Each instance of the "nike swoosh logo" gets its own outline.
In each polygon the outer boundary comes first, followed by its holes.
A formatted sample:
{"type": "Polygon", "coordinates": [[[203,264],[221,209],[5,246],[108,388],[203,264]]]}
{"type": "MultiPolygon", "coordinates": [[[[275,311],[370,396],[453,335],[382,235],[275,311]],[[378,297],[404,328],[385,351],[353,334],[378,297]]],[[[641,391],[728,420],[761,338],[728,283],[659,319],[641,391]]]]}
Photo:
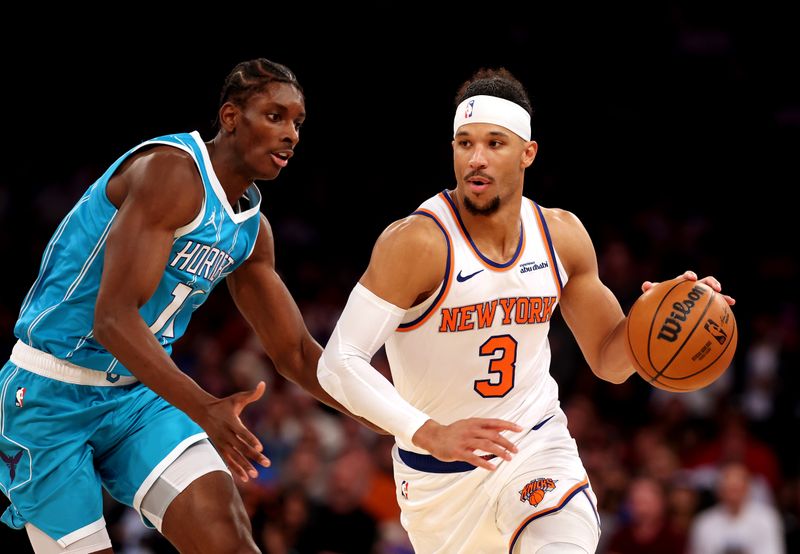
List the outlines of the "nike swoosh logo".
{"type": "Polygon", "coordinates": [[[468,280],[484,270],[482,269],[471,274],[464,276],[463,277],[460,270],[456,278],[458,282],[464,282],[468,280]]]}

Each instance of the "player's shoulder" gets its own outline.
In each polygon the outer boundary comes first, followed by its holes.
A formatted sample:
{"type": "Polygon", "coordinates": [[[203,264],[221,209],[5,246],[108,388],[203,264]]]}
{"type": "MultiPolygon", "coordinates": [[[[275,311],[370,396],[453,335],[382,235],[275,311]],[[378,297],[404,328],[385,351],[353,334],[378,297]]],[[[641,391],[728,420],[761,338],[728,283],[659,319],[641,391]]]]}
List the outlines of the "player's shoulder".
{"type": "Polygon", "coordinates": [[[570,275],[581,268],[584,260],[594,257],[594,249],[587,231],[577,215],[567,210],[559,208],[549,208],[541,207],[542,213],[546,221],[555,250],[570,275]]]}
{"type": "Polygon", "coordinates": [[[142,177],[148,182],[161,181],[166,185],[175,180],[184,181],[188,179],[200,181],[200,175],[193,157],[186,151],[168,145],[154,145],[131,155],[129,162],[122,171],[133,178],[142,177]]]}
{"type": "Polygon", "coordinates": [[[204,195],[202,179],[193,158],[187,153],[174,147],[158,145],[133,153],[117,170],[108,183],[106,190],[109,200],[119,208],[125,203],[136,207],[149,214],[150,218],[164,225],[173,225],[177,228],[192,221],[202,207],[204,195]]]}
{"type": "Polygon", "coordinates": [[[406,308],[412,305],[420,298],[429,296],[441,283],[444,277],[448,248],[444,235],[432,219],[415,215],[411,215],[392,223],[383,231],[375,243],[367,270],[361,282],[375,293],[393,304],[406,308]]]}
{"type": "Polygon", "coordinates": [[[127,185],[129,192],[147,195],[156,195],[160,198],[191,205],[198,208],[204,195],[202,178],[193,157],[183,150],[169,146],[155,145],[132,155],[114,177],[120,177],[127,185]]]}
{"type": "Polygon", "coordinates": [[[389,224],[381,234],[378,240],[378,245],[395,249],[421,252],[436,251],[447,246],[442,232],[438,225],[433,219],[417,214],[413,214],[389,224]]]}
{"type": "Polygon", "coordinates": [[[583,225],[577,216],[573,213],[567,210],[560,208],[549,208],[540,206],[543,215],[547,224],[551,229],[553,228],[567,230],[571,228],[583,228],[583,225]]]}

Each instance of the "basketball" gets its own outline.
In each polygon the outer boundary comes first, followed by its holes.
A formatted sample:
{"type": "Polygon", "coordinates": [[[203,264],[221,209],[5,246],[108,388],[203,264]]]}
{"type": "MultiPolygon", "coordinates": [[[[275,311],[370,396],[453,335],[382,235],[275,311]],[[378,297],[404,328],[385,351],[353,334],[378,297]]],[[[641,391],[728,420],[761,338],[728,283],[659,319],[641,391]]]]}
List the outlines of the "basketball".
{"type": "Polygon", "coordinates": [[[627,336],[630,358],[638,374],[653,386],[672,392],[688,392],[703,388],[715,381],[729,366],[736,350],[738,332],[734,316],[730,307],[721,295],[703,283],[678,278],[659,283],[641,296],[630,309],[627,320],[627,336]]]}

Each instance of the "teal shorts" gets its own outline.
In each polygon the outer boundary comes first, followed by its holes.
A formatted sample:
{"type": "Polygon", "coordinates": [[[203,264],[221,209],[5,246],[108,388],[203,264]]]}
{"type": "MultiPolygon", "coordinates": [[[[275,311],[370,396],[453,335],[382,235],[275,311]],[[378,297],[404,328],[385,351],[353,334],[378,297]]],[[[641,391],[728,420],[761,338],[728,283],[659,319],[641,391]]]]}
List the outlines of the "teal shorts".
{"type": "Polygon", "coordinates": [[[120,386],[94,386],[64,382],[26,370],[9,361],[0,371],[0,461],[0,489],[12,502],[0,519],[12,528],[21,528],[29,521],[64,547],[104,527],[102,487],[119,501],[138,510],[144,495],[163,470],[189,446],[206,437],[202,429],[187,416],[139,382],[120,386]]]}

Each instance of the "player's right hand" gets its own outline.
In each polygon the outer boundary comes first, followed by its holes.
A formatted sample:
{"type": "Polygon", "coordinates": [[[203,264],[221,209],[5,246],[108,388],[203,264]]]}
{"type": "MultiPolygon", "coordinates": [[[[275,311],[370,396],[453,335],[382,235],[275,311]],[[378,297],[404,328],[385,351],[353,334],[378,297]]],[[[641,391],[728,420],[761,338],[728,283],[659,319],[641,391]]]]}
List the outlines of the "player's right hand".
{"type": "Polygon", "coordinates": [[[430,419],[418,429],[412,438],[414,444],[426,450],[441,461],[465,461],[475,466],[493,471],[496,467],[490,461],[475,453],[476,449],[486,452],[508,461],[518,451],[515,445],[499,433],[503,431],[519,432],[523,429],[519,425],[506,420],[486,418],[470,418],[456,421],[449,425],[442,425],[430,419]]]}
{"type": "Polygon", "coordinates": [[[232,473],[238,476],[244,482],[257,477],[258,472],[249,460],[254,460],[264,467],[268,467],[271,463],[269,459],[262,454],[263,447],[258,438],[246,428],[239,417],[244,407],[258,400],[264,394],[265,384],[262,380],[253,390],[240,392],[216,400],[208,405],[204,418],[197,422],[205,431],[232,473]]]}

